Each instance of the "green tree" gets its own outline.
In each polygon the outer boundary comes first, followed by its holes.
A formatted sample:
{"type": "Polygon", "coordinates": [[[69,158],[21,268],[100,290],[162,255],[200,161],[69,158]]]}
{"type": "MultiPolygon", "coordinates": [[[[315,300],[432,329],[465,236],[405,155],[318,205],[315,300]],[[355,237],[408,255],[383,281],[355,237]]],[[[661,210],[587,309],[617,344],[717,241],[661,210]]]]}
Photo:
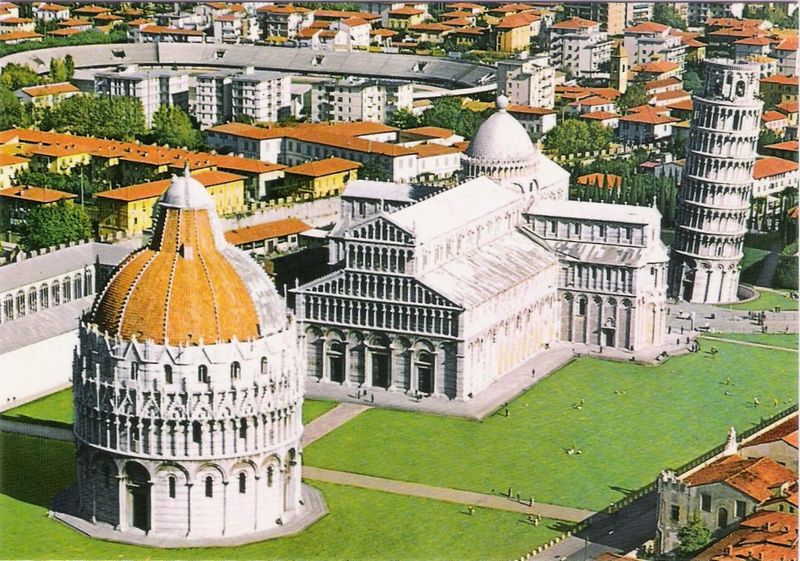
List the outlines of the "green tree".
{"type": "Polygon", "coordinates": [[[692,70],[687,70],[683,77],[684,89],[690,92],[695,92],[700,90],[702,86],[702,81],[700,77],[696,71],[692,70]]]}
{"type": "Polygon", "coordinates": [[[202,137],[199,130],[195,129],[189,116],[180,107],[172,105],[161,105],[153,116],[153,122],[150,137],[155,143],[175,147],[186,147],[192,150],[202,144],[202,137]]]}
{"type": "Polygon", "coordinates": [[[758,144],[758,149],[760,150],[764,147],[773,144],[781,142],[784,138],[778,133],[770,129],[763,129],[759,135],[758,144]]]}
{"type": "Polygon", "coordinates": [[[613,131],[609,128],[594,122],[588,122],[577,119],[566,119],[553,128],[546,136],[544,140],[544,149],[557,154],[570,154],[588,152],[607,149],[613,138],[613,131]]]}
{"type": "Polygon", "coordinates": [[[66,68],[67,74],[67,80],[74,78],[75,66],[73,57],[68,53],[64,58],[64,63],[66,68]]]}
{"type": "Polygon", "coordinates": [[[28,126],[29,122],[26,109],[13,92],[12,90],[5,86],[0,84],[0,130],[12,128],[28,126]]]}
{"type": "Polygon", "coordinates": [[[358,173],[359,178],[377,181],[390,181],[391,179],[389,173],[374,160],[369,160],[363,164],[361,168],[359,168],[358,173]]]}
{"type": "Polygon", "coordinates": [[[648,103],[649,98],[643,84],[639,83],[634,83],[629,85],[625,93],[623,94],[617,99],[616,104],[617,109],[621,114],[625,114],[631,108],[648,103]]]}
{"type": "Polygon", "coordinates": [[[75,240],[83,239],[91,236],[91,221],[86,211],[79,205],[63,201],[55,205],[37,207],[30,210],[26,215],[25,220],[20,232],[20,244],[27,250],[33,250],[75,240]]]}
{"type": "Polygon", "coordinates": [[[239,123],[250,124],[254,124],[255,120],[251,116],[244,114],[238,114],[234,116],[233,121],[239,123]]]}
{"type": "Polygon", "coordinates": [[[682,30],[686,29],[686,23],[680,16],[677,10],[672,6],[666,3],[655,2],[653,10],[653,16],[652,21],[675,28],[682,29],[682,30]]]}
{"type": "Polygon", "coordinates": [[[0,84],[13,91],[23,87],[34,86],[42,83],[42,80],[29,66],[12,63],[4,67],[0,76],[0,84]]]}
{"type": "Polygon", "coordinates": [[[688,558],[705,547],[711,540],[711,532],[702,520],[696,511],[689,516],[688,524],[679,530],[678,537],[680,544],[676,550],[676,553],[679,558],[688,558]]]}
{"type": "Polygon", "coordinates": [[[55,83],[64,82],[68,79],[68,71],[64,60],[59,58],[52,58],[50,61],[49,72],[50,80],[55,83]]]}
{"type": "Polygon", "coordinates": [[[401,129],[406,129],[418,127],[420,124],[420,119],[410,111],[406,109],[399,109],[390,115],[389,119],[387,121],[387,125],[401,129]]]}
{"type": "Polygon", "coordinates": [[[478,113],[462,107],[461,99],[456,97],[436,98],[430,108],[423,113],[420,125],[443,127],[452,130],[457,134],[469,138],[473,136],[486,117],[482,113],[478,113]]]}
{"type": "Polygon", "coordinates": [[[138,98],[98,95],[81,95],[65,99],[43,113],[39,126],[44,130],[68,131],[78,135],[91,136],[121,140],[132,140],[144,134],[145,130],[144,114],[141,102],[138,98]]]}

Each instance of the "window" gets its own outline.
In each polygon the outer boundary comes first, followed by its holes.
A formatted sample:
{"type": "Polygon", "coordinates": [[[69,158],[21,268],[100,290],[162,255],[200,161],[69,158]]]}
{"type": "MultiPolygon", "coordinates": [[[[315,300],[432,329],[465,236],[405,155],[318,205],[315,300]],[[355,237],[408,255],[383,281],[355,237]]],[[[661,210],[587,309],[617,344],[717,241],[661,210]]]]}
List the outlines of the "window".
{"type": "Polygon", "coordinates": [[[670,516],[671,521],[675,522],[679,522],[680,518],[680,507],[677,505],[671,505],[670,516]]]}
{"type": "Polygon", "coordinates": [[[239,428],[239,438],[244,439],[247,437],[247,421],[243,420],[240,425],[239,428]]]}
{"type": "Polygon", "coordinates": [[[705,512],[711,512],[711,496],[707,494],[701,494],[701,510],[705,512]]]}
{"type": "Polygon", "coordinates": [[[267,468],[267,484],[269,488],[273,485],[273,481],[274,471],[272,466],[271,466],[267,468]]]}
{"type": "Polygon", "coordinates": [[[268,361],[266,357],[262,357],[261,359],[260,366],[260,372],[263,376],[263,374],[267,374],[268,370],[268,361]]]}
{"type": "Polygon", "coordinates": [[[26,313],[26,300],[24,291],[18,291],[16,298],[16,312],[18,318],[24,317],[26,313]]]}
{"type": "Polygon", "coordinates": [[[80,274],[75,274],[73,281],[73,290],[75,299],[79,299],[83,297],[82,278],[80,274]]]}
{"type": "Polygon", "coordinates": [[[49,291],[47,285],[42,285],[39,290],[39,297],[40,301],[41,309],[47,309],[49,304],[49,291]]]}
{"type": "Polygon", "coordinates": [[[7,295],[4,300],[3,313],[3,321],[5,322],[10,321],[14,319],[14,304],[12,295],[7,295]]]}
{"type": "Polygon", "coordinates": [[[31,313],[35,313],[37,310],[37,292],[36,288],[30,288],[28,292],[28,311],[31,313]]]}
{"type": "Polygon", "coordinates": [[[578,315],[582,316],[586,315],[587,308],[587,304],[586,300],[583,298],[578,301],[578,315]]]}
{"type": "Polygon", "coordinates": [[[132,362],[130,368],[130,379],[132,380],[136,380],[138,379],[139,369],[139,364],[136,362],[132,362]]]}
{"type": "Polygon", "coordinates": [[[738,499],[735,503],[735,514],[736,518],[744,518],[747,514],[747,505],[745,501],[740,501],[738,499]]]}
{"type": "Polygon", "coordinates": [[[573,231],[574,235],[580,235],[581,231],[581,224],[576,222],[577,223],[573,223],[573,231]]]}
{"type": "Polygon", "coordinates": [[[557,225],[556,221],[552,220],[549,224],[550,226],[550,230],[551,234],[556,234],[557,229],[557,225]]]}
{"type": "Polygon", "coordinates": [[[172,367],[169,365],[165,365],[164,367],[165,383],[170,384],[174,383],[173,382],[173,376],[172,367]]]}
{"type": "Polygon", "coordinates": [[[62,292],[63,302],[66,303],[71,301],[71,279],[67,278],[62,280],[62,292]]]}
{"type": "Polygon", "coordinates": [[[230,369],[231,375],[231,379],[233,380],[237,380],[240,378],[241,370],[240,363],[236,361],[234,361],[231,365],[230,369]]]}
{"type": "Polygon", "coordinates": [[[600,225],[599,228],[599,236],[601,237],[605,237],[606,235],[606,225],[600,225]]]}
{"type": "Polygon", "coordinates": [[[208,369],[206,365],[200,365],[198,368],[198,381],[202,383],[209,383],[208,369]]]}
{"type": "Polygon", "coordinates": [[[246,477],[245,473],[241,472],[243,473],[239,473],[238,478],[239,493],[244,494],[246,491],[246,477]]]}
{"type": "Polygon", "coordinates": [[[168,490],[169,498],[176,498],[176,480],[175,476],[171,475],[169,476],[168,477],[168,490]]]}
{"type": "Polygon", "coordinates": [[[93,275],[91,271],[86,272],[85,295],[87,296],[93,294],[94,290],[93,281],[93,275]]]}
{"type": "Polygon", "coordinates": [[[194,421],[192,424],[192,439],[194,443],[200,443],[202,439],[202,426],[200,422],[194,421]]]}
{"type": "Polygon", "coordinates": [[[51,293],[52,305],[57,307],[60,303],[60,286],[58,281],[54,281],[51,287],[51,293]]]}
{"type": "Polygon", "coordinates": [[[205,496],[209,498],[213,497],[213,479],[210,475],[205,478],[205,496]]]}

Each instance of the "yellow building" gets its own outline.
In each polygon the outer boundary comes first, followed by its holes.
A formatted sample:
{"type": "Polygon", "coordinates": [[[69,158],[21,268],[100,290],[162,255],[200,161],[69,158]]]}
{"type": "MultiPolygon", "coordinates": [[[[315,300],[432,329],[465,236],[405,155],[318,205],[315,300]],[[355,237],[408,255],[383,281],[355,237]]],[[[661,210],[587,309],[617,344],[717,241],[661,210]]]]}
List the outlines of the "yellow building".
{"type": "Polygon", "coordinates": [[[357,179],[357,171],[361,164],[355,161],[334,157],[322,160],[305,163],[285,169],[284,183],[287,191],[311,193],[314,198],[338,195],[350,181],[357,179]]]}
{"type": "Polygon", "coordinates": [[[799,80],[798,76],[773,75],[760,80],[760,92],[766,106],[778,105],[787,102],[798,101],[798,88],[799,80]]]}
{"type": "Polygon", "coordinates": [[[529,50],[531,39],[531,24],[536,16],[528,13],[518,13],[504,18],[495,26],[495,50],[510,53],[529,50]]]}
{"type": "Polygon", "coordinates": [[[88,147],[76,144],[69,144],[56,143],[52,144],[43,144],[26,146],[25,151],[31,158],[31,164],[33,168],[46,170],[53,173],[69,173],[71,169],[79,165],[88,164],[92,158],[91,151],[88,147]]]}
{"type": "MultiPolygon", "coordinates": [[[[165,179],[102,192],[95,194],[97,204],[99,233],[103,235],[122,232],[128,235],[139,234],[151,227],[151,221],[154,205],[170,185],[172,179],[165,179]]],[[[214,170],[197,173],[192,176],[206,187],[216,204],[217,212],[222,215],[243,211],[244,205],[244,176],[214,170]]]]}
{"type": "Polygon", "coordinates": [[[408,6],[403,7],[388,11],[386,28],[396,30],[404,30],[412,26],[417,25],[423,22],[425,18],[425,11],[408,6]]]}
{"type": "Polygon", "coordinates": [[[0,188],[4,188],[11,187],[14,178],[20,171],[27,170],[29,165],[29,160],[13,155],[0,153],[0,188]]]}
{"type": "Polygon", "coordinates": [[[49,84],[19,88],[15,93],[22,103],[30,103],[37,107],[51,107],[55,104],[69,97],[82,94],[76,86],[68,82],[49,84]]]}

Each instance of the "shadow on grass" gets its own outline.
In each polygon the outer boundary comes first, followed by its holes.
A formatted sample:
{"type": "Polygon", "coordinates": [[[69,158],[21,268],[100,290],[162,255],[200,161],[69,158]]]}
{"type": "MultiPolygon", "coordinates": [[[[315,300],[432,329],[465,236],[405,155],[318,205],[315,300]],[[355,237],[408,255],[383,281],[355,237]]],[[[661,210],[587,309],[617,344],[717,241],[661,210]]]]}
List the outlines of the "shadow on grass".
{"type": "Polygon", "coordinates": [[[12,498],[40,507],[49,508],[52,497],[58,492],[74,484],[75,478],[75,462],[74,445],[71,443],[11,433],[0,432],[0,492],[12,498]]]}
{"type": "Polygon", "coordinates": [[[44,426],[56,428],[61,428],[69,430],[72,429],[73,424],[58,421],[42,419],[25,415],[18,415],[0,414],[0,419],[6,420],[14,422],[26,423],[40,426],[44,426]]]}

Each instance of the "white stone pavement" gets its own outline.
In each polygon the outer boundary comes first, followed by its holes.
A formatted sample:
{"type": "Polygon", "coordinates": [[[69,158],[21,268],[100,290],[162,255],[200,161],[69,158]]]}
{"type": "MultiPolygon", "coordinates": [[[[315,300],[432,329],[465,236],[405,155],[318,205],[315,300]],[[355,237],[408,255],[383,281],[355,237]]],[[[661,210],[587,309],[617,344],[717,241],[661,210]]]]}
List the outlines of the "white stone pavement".
{"type": "Polygon", "coordinates": [[[369,406],[363,404],[345,403],[340,403],[336,407],[320,416],[312,421],[304,427],[303,433],[301,441],[303,448],[332,431],[369,408],[369,406]]]}

